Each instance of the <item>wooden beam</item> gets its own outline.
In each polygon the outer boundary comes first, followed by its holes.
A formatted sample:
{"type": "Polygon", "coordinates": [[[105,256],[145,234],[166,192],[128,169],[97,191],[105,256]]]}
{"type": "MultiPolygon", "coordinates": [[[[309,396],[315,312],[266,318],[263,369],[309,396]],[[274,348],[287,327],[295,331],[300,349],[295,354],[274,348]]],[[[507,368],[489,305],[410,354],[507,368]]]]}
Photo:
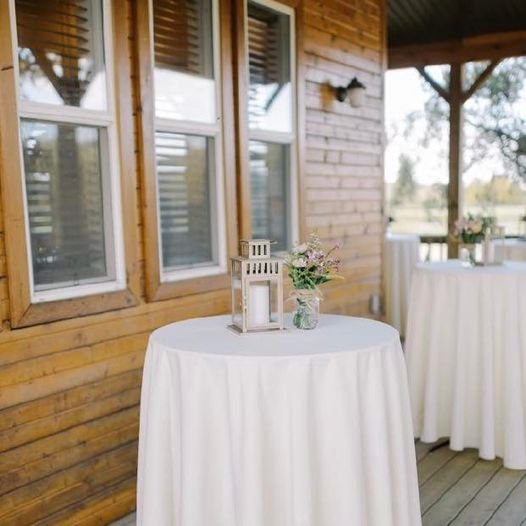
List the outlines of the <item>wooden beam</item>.
{"type": "Polygon", "coordinates": [[[426,72],[424,67],[419,67],[418,70],[420,74],[433,88],[438,94],[448,102],[449,102],[449,94],[447,90],[434,79],[426,72]]]}
{"type": "Polygon", "coordinates": [[[233,37],[234,51],[233,56],[234,88],[235,127],[236,133],[235,142],[237,146],[236,151],[238,204],[238,220],[240,239],[250,239],[252,234],[251,200],[249,163],[249,137],[248,118],[247,114],[249,85],[248,76],[248,41],[246,37],[247,31],[247,3],[243,0],[232,0],[233,10],[233,23],[234,33],[233,37]]]}
{"type": "Polygon", "coordinates": [[[21,170],[22,162],[19,135],[18,106],[14,57],[16,56],[16,44],[11,32],[14,26],[14,5],[7,0],[1,0],[0,5],[0,91],[1,95],[0,100],[0,176],[5,241],[6,251],[10,305],[10,311],[12,319],[20,320],[30,305],[31,294],[27,268],[28,253],[25,228],[24,205],[25,196],[21,182],[23,175],[21,170]]]}
{"type": "Polygon", "coordinates": [[[493,61],[485,68],[473,83],[469,89],[463,92],[462,97],[462,102],[466,102],[470,98],[471,98],[476,91],[482,86],[485,81],[489,78],[496,67],[501,61],[493,61]]]}
{"type": "Polygon", "coordinates": [[[451,64],[450,85],[449,93],[450,115],[449,156],[448,212],[448,257],[453,258],[458,257],[458,244],[452,235],[454,233],[455,223],[461,214],[462,208],[462,154],[463,132],[463,105],[462,96],[463,64],[451,64]]]}
{"type": "MultiPolygon", "coordinates": [[[[304,47],[305,35],[304,0],[295,0],[295,4],[291,6],[295,9],[295,20],[296,58],[295,62],[296,70],[296,102],[295,106],[296,112],[296,129],[297,161],[296,180],[298,200],[298,233],[299,239],[305,239],[308,235],[307,215],[306,192],[306,150],[306,133],[307,125],[306,123],[307,105],[305,74],[306,76],[306,61],[304,47]]],[[[295,239],[290,240],[295,242],[295,239]]]]}
{"type": "Polygon", "coordinates": [[[501,60],[508,57],[526,55],[526,31],[516,31],[516,32],[493,34],[444,42],[440,42],[394,46],[389,49],[389,56],[388,65],[389,69],[412,67],[422,67],[428,65],[435,65],[453,63],[463,63],[473,61],[494,60],[501,60]]]}

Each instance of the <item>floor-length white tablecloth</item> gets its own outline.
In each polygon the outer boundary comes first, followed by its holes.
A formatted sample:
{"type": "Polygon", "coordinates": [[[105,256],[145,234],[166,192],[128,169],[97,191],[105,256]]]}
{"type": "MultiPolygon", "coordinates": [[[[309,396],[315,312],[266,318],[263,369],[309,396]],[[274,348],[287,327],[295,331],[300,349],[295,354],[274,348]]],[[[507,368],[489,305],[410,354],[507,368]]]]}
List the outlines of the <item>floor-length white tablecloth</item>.
{"type": "Polygon", "coordinates": [[[526,263],[509,262],[502,266],[463,268],[457,260],[438,263],[423,263],[418,265],[413,276],[406,344],[406,352],[415,436],[426,442],[433,442],[442,437],[450,437],[450,447],[454,450],[461,450],[466,447],[478,448],[480,457],[486,459],[502,457],[506,467],[514,469],[526,469],[526,263]]]}
{"type": "Polygon", "coordinates": [[[405,336],[412,271],[419,260],[420,239],[417,235],[395,234],[387,234],[384,243],[383,265],[384,283],[384,294],[386,321],[397,329],[401,335],[405,336]]]}
{"type": "Polygon", "coordinates": [[[498,261],[510,260],[511,261],[526,261],[526,240],[518,239],[507,239],[502,242],[499,241],[495,242],[495,256],[498,261]]]}
{"type": "Polygon", "coordinates": [[[141,402],[137,517],[139,526],[408,526],[420,524],[418,488],[405,365],[397,332],[387,325],[369,320],[339,316],[321,316],[318,328],[310,331],[289,330],[283,333],[238,335],[226,329],[230,317],[192,319],[161,328],[151,335],[145,363],[141,402]]]}

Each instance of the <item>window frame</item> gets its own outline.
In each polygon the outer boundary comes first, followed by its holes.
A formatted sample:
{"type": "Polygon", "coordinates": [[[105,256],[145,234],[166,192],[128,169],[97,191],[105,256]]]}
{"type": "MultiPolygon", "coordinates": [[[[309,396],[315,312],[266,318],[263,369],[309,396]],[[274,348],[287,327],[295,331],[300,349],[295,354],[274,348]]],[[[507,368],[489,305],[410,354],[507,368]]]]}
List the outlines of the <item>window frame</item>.
{"type": "Polygon", "coordinates": [[[138,242],[136,229],[137,199],[134,180],[127,175],[135,171],[131,82],[129,56],[127,8],[125,0],[102,0],[102,9],[107,95],[107,109],[102,111],[24,101],[19,99],[18,48],[15,0],[0,0],[0,91],[3,95],[0,107],[0,173],[5,225],[5,237],[10,307],[11,327],[21,327],[127,307],[136,304],[140,294],[136,247],[138,242]],[[107,135],[106,149],[110,152],[107,173],[102,175],[102,186],[110,186],[113,240],[113,264],[115,268],[115,279],[97,283],[35,291],[34,283],[21,137],[21,118],[58,124],[63,123],[94,126],[107,135]],[[121,203],[127,203],[126,211],[121,203]]]}
{"type": "Polygon", "coordinates": [[[236,98],[237,102],[236,115],[238,186],[241,202],[239,216],[241,238],[252,238],[251,193],[249,142],[253,141],[290,145],[290,151],[290,201],[287,205],[289,235],[292,243],[305,236],[306,228],[305,223],[303,186],[304,160],[305,107],[304,100],[304,72],[303,29],[303,0],[249,0],[257,4],[290,16],[290,60],[292,104],[292,132],[284,132],[250,129],[248,113],[249,66],[248,25],[248,0],[236,0],[235,19],[234,25],[236,32],[237,51],[235,55],[236,83],[236,98]]]}
{"type": "Polygon", "coordinates": [[[143,219],[145,254],[146,294],[149,301],[157,301],[205,291],[227,288],[230,280],[228,262],[228,257],[236,253],[237,243],[236,199],[233,138],[233,120],[230,115],[233,101],[230,27],[230,0],[212,0],[213,24],[214,77],[216,85],[216,115],[219,119],[214,123],[207,123],[159,118],[155,114],[154,71],[154,37],[153,0],[137,0],[136,11],[137,28],[138,88],[140,96],[140,118],[141,178],[143,190],[143,219]],[[214,138],[215,170],[215,216],[219,219],[217,227],[217,239],[218,265],[173,270],[163,273],[162,262],[162,250],[155,145],[155,131],[163,131],[214,138]]]}

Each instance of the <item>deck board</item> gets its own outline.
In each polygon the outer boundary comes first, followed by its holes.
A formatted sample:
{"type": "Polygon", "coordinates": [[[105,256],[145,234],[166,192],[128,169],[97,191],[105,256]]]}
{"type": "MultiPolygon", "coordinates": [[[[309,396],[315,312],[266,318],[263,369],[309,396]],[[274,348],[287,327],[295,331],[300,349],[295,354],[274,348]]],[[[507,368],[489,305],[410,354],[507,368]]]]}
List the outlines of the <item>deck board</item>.
{"type": "MultiPolygon", "coordinates": [[[[471,449],[464,454],[457,454],[448,461],[420,486],[420,491],[421,511],[424,517],[435,504],[439,502],[452,486],[453,486],[477,463],[477,453],[471,449]]],[[[435,453],[439,453],[441,449],[435,453]]]]}
{"type": "MultiPolygon", "coordinates": [[[[460,452],[451,451],[447,446],[430,451],[434,445],[417,442],[416,447],[418,466],[421,504],[423,517],[422,524],[428,526],[526,526],[526,471],[510,470],[503,467],[501,460],[487,461],[479,459],[477,450],[470,449],[460,452]]],[[[135,514],[131,514],[110,526],[135,526],[135,514]]]]}
{"type": "Polygon", "coordinates": [[[512,526],[526,525],[526,471],[510,470],[503,467],[500,459],[489,461],[479,459],[477,450],[470,449],[460,452],[454,452],[445,447],[430,451],[434,444],[424,444],[416,442],[423,526],[495,526],[499,525],[512,526]]]}
{"type": "Polygon", "coordinates": [[[486,524],[491,518],[499,506],[504,502],[520,480],[524,475],[523,471],[509,470],[501,467],[495,475],[486,485],[482,487],[477,495],[469,502],[458,516],[453,524],[456,525],[466,524],[481,525],[486,524]]]}
{"type": "Polygon", "coordinates": [[[486,524],[489,526],[494,526],[521,525],[526,519],[526,473],[523,476],[506,498],[499,506],[491,518],[486,524]]]}
{"type": "Polygon", "coordinates": [[[479,460],[453,485],[445,492],[442,495],[438,501],[424,514],[423,519],[426,524],[449,524],[453,523],[467,505],[471,502],[484,486],[488,484],[501,467],[500,462],[488,462],[479,460]]]}

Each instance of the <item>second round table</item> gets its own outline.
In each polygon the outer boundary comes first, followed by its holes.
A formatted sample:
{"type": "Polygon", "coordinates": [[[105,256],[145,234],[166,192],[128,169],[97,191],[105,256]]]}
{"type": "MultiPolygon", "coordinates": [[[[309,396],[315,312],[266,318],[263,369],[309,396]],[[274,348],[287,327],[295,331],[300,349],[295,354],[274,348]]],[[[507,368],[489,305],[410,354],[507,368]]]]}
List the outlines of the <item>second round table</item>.
{"type": "Polygon", "coordinates": [[[418,264],[413,277],[406,344],[406,352],[415,435],[425,442],[434,442],[442,437],[449,437],[451,450],[461,450],[467,447],[477,448],[481,458],[491,460],[498,456],[503,458],[504,467],[526,470],[526,263],[508,262],[500,266],[463,268],[459,261],[451,260],[444,262],[418,264]]]}

